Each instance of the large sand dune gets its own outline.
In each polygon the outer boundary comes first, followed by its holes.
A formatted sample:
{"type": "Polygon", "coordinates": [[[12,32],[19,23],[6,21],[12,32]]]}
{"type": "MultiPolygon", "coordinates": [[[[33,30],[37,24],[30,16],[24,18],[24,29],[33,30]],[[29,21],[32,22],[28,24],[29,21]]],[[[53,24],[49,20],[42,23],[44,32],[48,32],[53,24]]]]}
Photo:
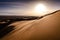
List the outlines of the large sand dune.
{"type": "Polygon", "coordinates": [[[60,11],[59,11],[54,14],[50,15],[38,20],[25,21],[21,21],[10,24],[14,26],[15,26],[13,31],[12,31],[2,38],[0,39],[3,40],[60,40],[60,11]]]}

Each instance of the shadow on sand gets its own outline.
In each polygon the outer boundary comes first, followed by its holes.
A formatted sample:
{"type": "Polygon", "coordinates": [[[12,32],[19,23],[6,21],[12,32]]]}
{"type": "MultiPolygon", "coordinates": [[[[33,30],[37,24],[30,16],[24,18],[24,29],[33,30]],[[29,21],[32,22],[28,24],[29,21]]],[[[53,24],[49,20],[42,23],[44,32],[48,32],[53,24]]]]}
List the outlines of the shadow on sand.
{"type": "Polygon", "coordinates": [[[0,26],[0,38],[4,37],[6,35],[13,30],[14,30],[14,26],[7,26],[9,25],[14,22],[12,21],[8,21],[10,22],[1,23],[0,26]]]}
{"type": "Polygon", "coordinates": [[[13,19],[15,20],[10,19],[8,20],[1,20],[0,23],[1,21],[0,26],[0,38],[2,38],[10,32],[14,30],[14,26],[8,26],[11,24],[18,21],[25,21],[34,20],[36,19],[25,19],[27,20],[21,19],[13,19]],[[6,23],[1,23],[4,22],[6,23]]]}

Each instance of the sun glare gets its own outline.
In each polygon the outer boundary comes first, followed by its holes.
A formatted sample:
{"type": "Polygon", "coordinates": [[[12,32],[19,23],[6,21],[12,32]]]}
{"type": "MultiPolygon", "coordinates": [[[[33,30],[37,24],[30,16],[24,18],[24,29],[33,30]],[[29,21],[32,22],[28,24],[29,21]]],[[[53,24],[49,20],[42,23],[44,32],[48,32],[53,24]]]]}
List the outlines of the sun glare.
{"type": "Polygon", "coordinates": [[[34,9],[35,13],[40,13],[37,15],[45,15],[47,11],[47,7],[43,4],[37,4],[34,9]]]}

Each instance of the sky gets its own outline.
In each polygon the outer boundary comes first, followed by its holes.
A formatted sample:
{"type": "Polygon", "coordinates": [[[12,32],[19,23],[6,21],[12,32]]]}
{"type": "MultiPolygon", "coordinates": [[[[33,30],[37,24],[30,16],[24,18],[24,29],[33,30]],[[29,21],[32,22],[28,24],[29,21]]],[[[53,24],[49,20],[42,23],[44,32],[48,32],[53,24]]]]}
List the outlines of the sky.
{"type": "MultiPolygon", "coordinates": [[[[43,4],[47,7],[48,11],[47,13],[50,13],[57,10],[60,10],[60,0],[0,0],[0,15],[22,15],[35,16],[37,15],[37,13],[35,13],[33,12],[35,5],[40,4],[38,3],[43,4]]],[[[40,14],[38,14],[38,15],[39,15],[40,14]]]]}

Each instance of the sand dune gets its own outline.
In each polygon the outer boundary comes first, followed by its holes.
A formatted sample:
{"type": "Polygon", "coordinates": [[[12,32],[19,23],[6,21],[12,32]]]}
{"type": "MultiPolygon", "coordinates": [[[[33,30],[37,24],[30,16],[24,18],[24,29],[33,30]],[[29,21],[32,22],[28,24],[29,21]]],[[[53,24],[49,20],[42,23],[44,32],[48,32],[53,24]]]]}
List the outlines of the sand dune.
{"type": "MultiPolygon", "coordinates": [[[[60,11],[58,11],[54,14],[50,15],[38,20],[33,20],[29,21],[31,20],[27,21],[20,21],[10,24],[14,26],[14,30],[12,31],[2,38],[0,39],[3,40],[60,40],[60,11]]],[[[9,26],[10,26],[10,25],[9,24],[9,26]]]]}

